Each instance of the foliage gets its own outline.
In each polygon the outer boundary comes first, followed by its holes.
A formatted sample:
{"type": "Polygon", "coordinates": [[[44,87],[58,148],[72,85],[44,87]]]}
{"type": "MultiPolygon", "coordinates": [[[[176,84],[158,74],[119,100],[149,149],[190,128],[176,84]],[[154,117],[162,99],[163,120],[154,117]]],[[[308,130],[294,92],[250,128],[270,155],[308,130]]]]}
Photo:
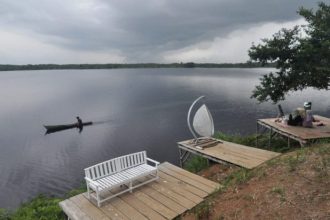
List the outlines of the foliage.
{"type": "MultiPolygon", "coordinates": [[[[59,206],[59,202],[63,200],[64,198],[59,198],[47,197],[43,195],[40,195],[28,202],[23,204],[17,209],[11,212],[4,209],[0,209],[0,220],[32,220],[36,219],[43,220],[52,220],[65,219],[64,214],[59,206]]],[[[80,194],[86,191],[86,185],[82,184],[79,188],[71,190],[65,197],[65,198],[69,198],[76,195],[80,194]]]]}
{"type": "Polygon", "coordinates": [[[0,208],[0,220],[9,220],[10,218],[10,214],[7,210],[3,209],[0,208]]]}
{"type": "Polygon", "coordinates": [[[208,164],[207,159],[204,158],[200,156],[193,155],[184,165],[184,169],[185,169],[191,172],[196,173],[208,167],[208,164]]]}
{"type": "Polygon", "coordinates": [[[10,215],[8,219],[17,220],[33,220],[37,219],[42,220],[53,220],[64,219],[64,215],[58,203],[62,200],[58,198],[51,198],[40,195],[29,202],[24,204],[18,209],[13,213],[10,215]]]}
{"type": "Polygon", "coordinates": [[[211,206],[209,202],[207,201],[205,201],[203,202],[197,206],[194,210],[195,214],[195,219],[199,220],[200,219],[209,219],[209,217],[211,210],[211,206]]]}
{"type": "Polygon", "coordinates": [[[285,95],[291,91],[303,90],[308,87],[313,87],[317,89],[328,89],[330,78],[330,6],[322,2],[318,4],[318,9],[315,11],[301,7],[298,12],[308,23],[308,25],[296,26],[291,29],[282,29],[270,39],[262,39],[263,43],[258,45],[253,44],[249,51],[250,60],[259,62],[263,64],[270,63],[276,63],[277,72],[264,75],[261,79],[260,85],[256,86],[251,97],[256,99],[261,102],[270,100],[275,103],[285,99],[285,95]]]}

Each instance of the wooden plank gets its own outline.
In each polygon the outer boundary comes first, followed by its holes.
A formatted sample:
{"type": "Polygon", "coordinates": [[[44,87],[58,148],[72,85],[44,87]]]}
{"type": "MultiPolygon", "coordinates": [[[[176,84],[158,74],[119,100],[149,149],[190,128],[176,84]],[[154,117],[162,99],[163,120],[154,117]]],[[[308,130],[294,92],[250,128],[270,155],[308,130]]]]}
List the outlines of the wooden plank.
{"type": "Polygon", "coordinates": [[[176,172],[164,166],[162,166],[158,169],[165,173],[184,182],[191,185],[196,187],[204,191],[209,194],[210,193],[214,191],[214,188],[206,185],[193,179],[191,179],[185,176],[183,176],[176,172]]]}
{"type": "Polygon", "coordinates": [[[68,199],[59,203],[59,204],[62,209],[70,219],[75,220],[92,220],[88,215],[75,204],[70,200],[68,199]]]}
{"type": "Polygon", "coordinates": [[[170,189],[178,194],[179,194],[189,200],[196,204],[198,204],[203,201],[203,198],[200,197],[192,193],[188,190],[186,190],[183,186],[176,183],[174,183],[163,178],[160,178],[158,182],[159,185],[167,188],[170,189]]]}
{"type": "Polygon", "coordinates": [[[78,195],[73,197],[72,197],[68,200],[70,200],[74,203],[82,210],[92,219],[108,220],[111,219],[105,215],[101,210],[96,207],[90,202],[81,194],[78,195]]]}
{"type": "Polygon", "coordinates": [[[163,216],[168,219],[172,219],[176,217],[176,216],[181,213],[177,213],[167,207],[157,200],[144,193],[144,190],[139,190],[135,192],[134,193],[134,194],[137,198],[155,211],[162,215],[163,216]]]}
{"type": "Polygon", "coordinates": [[[219,144],[217,145],[226,150],[229,150],[233,152],[242,153],[249,156],[250,157],[262,160],[275,156],[279,155],[279,153],[266,150],[242,145],[234,143],[226,142],[224,140],[223,144],[219,144]]]}
{"type": "Polygon", "coordinates": [[[198,196],[202,198],[204,198],[209,194],[202,190],[201,190],[198,188],[186,183],[171,176],[161,171],[159,171],[159,176],[162,178],[167,180],[168,181],[175,183],[179,185],[185,189],[198,196]]]}
{"type": "Polygon", "coordinates": [[[258,166],[268,160],[276,157],[280,155],[279,153],[263,150],[233,143],[223,141],[223,143],[220,143],[213,147],[207,148],[203,150],[188,146],[186,144],[182,143],[178,146],[184,150],[187,150],[193,153],[198,153],[202,156],[209,157],[209,159],[220,160],[224,161],[244,167],[250,169],[258,166]]]}
{"type": "Polygon", "coordinates": [[[97,208],[101,210],[107,216],[111,219],[116,220],[126,220],[130,219],[121,212],[113,206],[111,204],[111,200],[107,202],[106,202],[100,207],[97,206],[96,200],[93,199],[89,200],[88,200],[87,193],[84,193],[82,194],[86,199],[88,201],[92,204],[97,208]]]}
{"type": "Polygon", "coordinates": [[[219,184],[202,177],[185,170],[177,167],[167,162],[166,162],[161,165],[176,172],[184,176],[188,177],[204,184],[210,187],[211,188],[215,189],[219,187],[219,184]]]}
{"type": "Polygon", "coordinates": [[[149,219],[155,219],[163,220],[167,219],[165,218],[157,212],[155,211],[137,198],[134,194],[126,194],[122,196],[119,197],[128,204],[133,207],[149,219]]]}
{"type": "Polygon", "coordinates": [[[108,204],[101,206],[100,209],[109,217],[113,220],[129,220],[129,218],[116,208],[110,204],[108,202],[108,204]]]}
{"type": "MultiPolygon", "coordinates": [[[[257,160],[261,163],[262,163],[271,158],[275,157],[279,155],[278,153],[261,149],[246,146],[230,142],[223,141],[221,140],[222,143],[218,143],[216,146],[202,150],[196,148],[185,143],[180,143],[180,145],[201,153],[208,154],[211,152],[216,153],[214,154],[221,153],[225,157],[228,155],[241,158],[241,159],[252,160],[250,159],[257,160]]],[[[222,159],[226,159],[227,158],[220,158],[222,159]]]]}
{"type": "Polygon", "coordinates": [[[111,204],[125,215],[129,218],[131,219],[133,218],[137,220],[143,220],[148,219],[140,213],[134,208],[119,198],[117,197],[116,197],[111,200],[111,204]]]}
{"type": "MultiPolygon", "coordinates": [[[[165,183],[160,179],[155,182],[152,182],[147,185],[165,196],[180,204],[184,207],[189,209],[197,204],[201,202],[199,197],[197,197],[198,201],[196,202],[190,200],[181,194],[184,194],[184,192],[190,195],[194,199],[196,199],[196,196],[193,194],[182,189],[174,189],[165,183]]],[[[144,182],[144,180],[139,180],[136,182],[144,182]]]]}
{"type": "Polygon", "coordinates": [[[275,118],[259,119],[258,118],[258,122],[261,122],[261,125],[265,124],[275,129],[279,130],[283,132],[301,139],[302,140],[315,139],[326,138],[330,137],[330,119],[328,118],[317,115],[314,115],[315,120],[316,119],[321,121],[314,124],[313,128],[307,128],[299,126],[291,126],[285,125],[281,123],[275,122],[275,118]],[[317,126],[315,125],[321,122],[325,125],[323,126],[317,126]]]}
{"type": "Polygon", "coordinates": [[[247,168],[251,169],[252,168],[259,165],[260,164],[264,162],[262,161],[257,161],[250,158],[242,154],[234,155],[230,154],[230,152],[227,152],[220,149],[213,148],[209,148],[208,151],[201,151],[197,149],[195,151],[211,156],[215,158],[218,158],[224,161],[230,162],[230,163],[234,164],[247,168]]]}
{"type": "Polygon", "coordinates": [[[157,191],[161,193],[167,197],[180,204],[184,207],[188,209],[190,209],[196,205],[198,203],[195,203],[191,201],[183,196],[179,194],[178,194],[174,191],[173,190],[166,187],[162,184],[156,183],[158,184],[152,183],[151,182],[150,186],[157,191]]]}
{"type": "Polygon", "coordinates": [[[172,211],[176,213],[178,215],[186,211],[186,208],[185,208],[180,204],[167,197],[155,190],[151,187],[148,186],[141,189],[140,192],[142,192],[155,200],[159,202],[163,205],[168,208],[172,211]]]}

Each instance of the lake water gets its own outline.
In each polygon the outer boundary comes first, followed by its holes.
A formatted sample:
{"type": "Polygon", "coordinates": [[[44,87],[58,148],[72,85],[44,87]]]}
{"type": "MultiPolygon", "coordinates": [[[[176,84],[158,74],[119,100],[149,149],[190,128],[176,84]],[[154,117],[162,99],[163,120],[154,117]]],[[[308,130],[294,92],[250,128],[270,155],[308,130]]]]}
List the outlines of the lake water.
{"type": "MultiPolygon", "coordinates": [[[[0,207],[13,208],[41,193],[58,196],[62,195],[72,189],[81,185],[84,176],[83,169],[96,163],[121,155],[143,150],[147,150],[148,156],[162,162],[167,161],[178,164],[178,151],[176,142],[191,138],[186,122],[186,117],[190,104],[198,97],[205,94],[206,102],[214,118],[216,130],[232,134],[249,134],[255,132],[255,123],[257,118],[272,117],[277,115],[277,107],[268,103],[259,105],[249,97],[261,74],[267,73],[272,69],[209,69],[196,68],[192,69],[130,69],[108,70],[67,70],[0,72],[0,207]],[[42,124],[62,124],[73,123],[77,114],[85,121],[101,122],[86,128],[80,133],[75,129],[46,135],[42,124]]],[[[289,111],[299,106],[306,100],[312,100],[314,112],[329,117],[330,113],[329,93],[311,90],[294,93],[282,104],[284,111],[289,111]]]]}

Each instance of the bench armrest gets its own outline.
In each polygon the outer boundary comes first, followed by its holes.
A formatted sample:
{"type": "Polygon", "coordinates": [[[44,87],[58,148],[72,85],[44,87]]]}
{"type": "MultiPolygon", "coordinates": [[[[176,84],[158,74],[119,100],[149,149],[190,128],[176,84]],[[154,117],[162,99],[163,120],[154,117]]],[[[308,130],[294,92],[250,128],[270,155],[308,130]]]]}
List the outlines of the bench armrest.
{"type": "Polygon", "coordinates": [[[87,177],[85,177],[86,182],[89,184],[94,186],[97,190],[98,192],[100,185],[98,183],[87,177]]]}
{"type": "Polygon", "coordinates": [[[155,164],[157,168],[157,166],[160,164],[159,162],[149,158],[146,158],[146,160],[155,164]]]}

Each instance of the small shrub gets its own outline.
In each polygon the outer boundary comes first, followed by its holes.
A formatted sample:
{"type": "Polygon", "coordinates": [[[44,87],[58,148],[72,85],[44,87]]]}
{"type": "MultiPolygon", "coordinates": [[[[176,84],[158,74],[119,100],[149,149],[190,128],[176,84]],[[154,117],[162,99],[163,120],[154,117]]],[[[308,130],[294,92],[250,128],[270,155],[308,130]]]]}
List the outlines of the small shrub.
{"type": "Polygon", "coordinates": [[[0,220],[10,220],[10,214],[7,210],[3,209],[0,208],[0,220]]]}
{"type": "Polygon", "coordinates": [[[280,195],[280,199],[283,203],[286,199],[285,198],[285,191],[283,187],[273,187],[271,191],[273,193],[280,195]]]}
{"type": "Polygon", "coordinates": [[[185,169],[191,172],[196,173],[208,167],[208,163],[207,159],[204,158],[199,156],[193,155],[184,165],[184,169],[185,169]]]}
{"type": "Polygon", "coordinates": [[[220,220],[225,220],[225,218],[221,213],[220,217],[219,215],[217,219],[220,220]]]}
{"type": "Polygon", "coordinates": [[[206,201],[202,203],[195,208],[195,217],[197,220],[202,219],[209,219],[210,212],[211,210],[211,206],[209,202],[207,201],[206,201]]]}
{"type": "Polygon", "coordinates": [[[289,156],[287,159],[287,163],[289,167],[289,171],[291,172],[295,171],[298,165],[304,162],[305,162],[306,158],[306,154],[307,150],[303,149],[304,150],[300,150],[296,152],[296,156],[289,156]]]}
{"type": "Polygon", "coordinates": [[[318,148],[318,152],[320,155],[329,154],[330,154],[330,145],[326,145],[318,148]]]}
{"type": "Polygon", "coordinates": [[[34,219],[43,220],[55,220],[64,219],[64,215],[58,203],[62,200],[58,198],[52,198],[46,197],[42,195],[39,195],[39,196],[33,199],[29,202],[24,204],[13,213],[10,217],[10,219],[15,220],[36,220],[34,219]]]}
{"type": "Polygon", "coordinates": [[[232,173],[228,176],[226,178],[223,184],[226,187],[233,185],[245,183],[246,182],[253,177],[253,173],[247,169],[243,168],[240,169],[232,173]]]}

